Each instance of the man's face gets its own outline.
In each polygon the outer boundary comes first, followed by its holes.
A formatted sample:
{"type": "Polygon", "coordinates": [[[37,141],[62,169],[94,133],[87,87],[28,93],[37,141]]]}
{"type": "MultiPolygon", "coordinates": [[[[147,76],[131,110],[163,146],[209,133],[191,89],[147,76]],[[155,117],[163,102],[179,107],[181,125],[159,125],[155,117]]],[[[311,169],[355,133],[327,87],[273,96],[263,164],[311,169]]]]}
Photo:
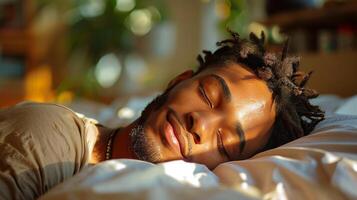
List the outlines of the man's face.
{"type": "Polygon", "coordinates": [[[189,71],[180,75],[170,82],[171,89],[145,111],[145,114],[132,132],[133,149],[139,158],[152,162],[160,162],[179,159],[204,164],[210,168],[214,168],[220,163],[232,160],[248,158],[264,147],[268,140],[275,118],[275,105],[272,99],[272,95],[265,82],[257,78],[255,74],[239,64],[232,63],[222,67],[212,67],[204,70],[195,76],[189,71]]]}

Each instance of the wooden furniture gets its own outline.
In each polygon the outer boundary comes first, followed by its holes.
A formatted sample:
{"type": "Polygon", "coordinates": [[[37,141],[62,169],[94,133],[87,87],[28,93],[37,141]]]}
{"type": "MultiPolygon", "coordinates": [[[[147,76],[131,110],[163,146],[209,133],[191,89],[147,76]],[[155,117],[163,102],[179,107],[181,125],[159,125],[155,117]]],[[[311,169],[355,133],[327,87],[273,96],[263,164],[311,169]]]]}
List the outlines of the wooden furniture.
{"type": "MultiPolygon", "coordinates": [[[[49,8],[40,10],[36,8],[35,0],[21,0],[21,7],[15,15],[21,16],[22,23],[12,26],[6,24],[0,27],[0,57],[13,57],[22,60],[24,67],[23,74],[19,77],[0,78],[0,107],[9,106],[24,100],[43,101],[51,101],[53,98],[53,88],[55,88],[54,81],[58,83],[61,77],[60,70],[64,60],[63,44],[64,26],[60,21],[58,16],[58,12],[49,8]]],[[[0,67],[2,67],[0,61],[0,67]]]]}
{"type": "MultiPolygon", "coordinates": [[[[33,16],[34,11],[33,6],[33,2],[30,0],[23,0],[20,5],[18,2],[11,2],[7,4],[13,3],[13,5],[0,5],[5,13],[7,12],[17,18],[22,21],[13,26],[7,24],[0,26],[0,57],[14,57],[18,59],[22,59],[25,66],[24,73],[23,77],[11,78],[4,78],[0,80],[0,97],[1,95],[0,107],[1,107],[13,104],[24,99],[25,95],[25,77],[28,72],[31,71],[31,67],[33,67],[33,61],[34,59],[31,55],[30,51],[30,47],[34,45],[30,44],[35,41],[31,40],[30,31],[30,27],[33,16]],[[16,10],[12,8],[22,6],[16,10]]],[[[6,67],[0,65],[0,67],[6,67]]]]}
{"type": "Polygon", "coordinates": [[[322,8],[308,9],[276,14],[265,19],[262,23],[268,26],[279,26],[282,31],[291,37],[292,41],[291,46],[293,53],[302,56],[301,65],[303,70],[308,71],[312,70],[315,72],[310,81],[309,85],[321,93],[331,93],[343,96],[349,96],[357,94],[357,5],[357,1],[328,1],[322,8]],[[343,41],[346,47],[339,45],[340,40],[345,40],[347,36],[347,41],[343,41]],[[304,48],[300,48],[295,47],[304,44],[304,48]],[[346,28],[348,33],[344,32],[346,28]]]}
{"type": "Polygon", "coordinates": [[[352,24],[357,25],[357,1],[347,1],[346,3],[336,4],[331,5],[328,4],[321,8],[298,10],[299,11],[288,12],[276,14],[263,21],[263,23],[269,26],[273,25],[277,25],[281,27],[285,31],[290,31],[294,29],[300,28],[307,29],[309,28],[314,29],[319,29],[334,28],[342,24],[352,24]]]}

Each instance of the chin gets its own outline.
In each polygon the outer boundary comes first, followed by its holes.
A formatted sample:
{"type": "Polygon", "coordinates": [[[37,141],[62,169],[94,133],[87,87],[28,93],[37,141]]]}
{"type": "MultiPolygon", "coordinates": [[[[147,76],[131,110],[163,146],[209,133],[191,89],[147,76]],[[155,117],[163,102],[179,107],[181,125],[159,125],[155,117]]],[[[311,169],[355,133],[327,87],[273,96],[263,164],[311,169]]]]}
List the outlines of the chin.
{"type": "Polygon", "coordinates": [[[161,161],[162,159],[161,146],[158,141],[157,138],[153,133],[150,128],[146,127],[145,124],[138,123],[132,129],[130,135],[131,144],[131,148],[134,153],[138,159],[145,161],[156,163],[161,161]]]}
{"type": "Polygon", "coordinates": [[[178,153],[167,145],[170,145],[165,143],[166,140],[164,134],[163,136],[159,130],[155,131],[150,127],[148,126],[144,128],[144,129],[146,140],[148,141],[148,145],[146,145],[146,151],[155,156],[152,156],[149,161],[148,159],[147,161],[155,163],[159,163],[164,162],[175,160],[179,160],[183,159],[181,155],[177,154],[178,153]]]}

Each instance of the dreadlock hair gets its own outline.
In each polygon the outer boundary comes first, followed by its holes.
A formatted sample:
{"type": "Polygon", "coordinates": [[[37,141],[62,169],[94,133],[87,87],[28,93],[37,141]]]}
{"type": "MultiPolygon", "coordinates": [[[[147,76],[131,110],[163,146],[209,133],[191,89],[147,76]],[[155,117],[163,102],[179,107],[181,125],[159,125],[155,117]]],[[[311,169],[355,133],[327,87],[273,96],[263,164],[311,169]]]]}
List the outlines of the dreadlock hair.
{"type": "Polygon", "coordinates": [[[239,34],[228,29],[232,38],[217,42],[218,49],[214,53],[203,50],[204,56],[199,55],[197,59],[199,63],[199,67],[195,74],[196,74],[209,67],[216,66],[220,64],[225,64],[229,62],[241,63],[253,71],[257,77],[265,81],[269,89],[272,93],[273,100],[276,104],[276,116],[269,141],[263,150],[271,149],[308,134],[312,131],[317,124],[324,119],[324,112],[317,106],[311,104],[308,100],[319,96],[316,91],[305,87],[306,84],[310,77],[312,72],[306,74],[298,70],[300,57],[288,56],[288,48],[289,40],[287,40],[281,53],[267,52],[264,46],[265,35],[262,31],[260,39],[254,34],[250,32],[249,40],[240,38],[239,34]]]}

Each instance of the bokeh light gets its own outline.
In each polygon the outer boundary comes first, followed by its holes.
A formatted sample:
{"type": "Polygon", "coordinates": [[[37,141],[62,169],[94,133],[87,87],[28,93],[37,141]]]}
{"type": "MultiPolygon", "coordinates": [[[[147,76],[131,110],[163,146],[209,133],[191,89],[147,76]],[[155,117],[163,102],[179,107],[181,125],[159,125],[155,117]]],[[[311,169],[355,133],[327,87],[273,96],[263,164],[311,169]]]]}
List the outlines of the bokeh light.
{"type": "Polygon", "coordinates": [[[116,8],[118,11],[125,12],[131,11],[135,6],[136,5],[135,0],[116,0],[116,8]]]}
{"type": "Polygon", "coordinates": [[[281,43],[285,40],[285,36],[281,33],[280,27],[275,25],[275,27],[274,25],[271,29],[271,32],[272,40],[277,43],[281,43]]]}
{"type": "Polygon", "coordinates": [[[52,86],[53,77],[50,68],[50,66],[44,65],[35,69],[28,73],[25,79],[25,99],[33,101],[42,102],[44,102],[49,101],[53,99],[53,95],[51,90],[52,86]]]}
{"type": "Polygon", "coordinates": [[[127,107],[122,107],[124,108],[119,109],[117,113],[117,116],[122,119],[132,119],[135,115],[134,109],[133,111],[132,109],[127,107]]]}
{"type": "Polygon", "coordinates": [[[135,34],[141,36],[146,34],[151,30],[152,26],[152,15],[149,9],[139,9],[131,12],[129,16],[129,22],[130,30],[135,34]]]}
{"type": "Polygon", "coordinates": [[[230,16],[231,12],[230,13],[231,9],[231,6],[230,1],[224,0],[217,0],[215,6],[215,12],[217,16],[221,19],[226,19],[230,16]]]}
{"type": "Polygon", "coordinates": [[[107,54],[102,57],[101,57],[96,66],[95,71],[95,76],[98,82],[102,87],[107,88],[113,86],[119,78],[121,73],[122,67],[119,60],[115,54],[113,53],[109,53],[111,54],[107,54]]]}
{"type": "Polygon", "coordinates": [[[60,103],[61,104],[68,104],[72,102],[74,97],[74,93],[70,91],[66,90],[67,91],[64,91],[58,94],[58,96],[56,98],[56,102],[60,103]]]}
{"type": "Polygon", "coordinates": [[[92,0],[88,0],[87,3],[80,6],[79,9],[80,14],[84,17],[95,17],[100,15],[103,14],[103,13],[105,9],[105,5],[103,1],[92,0]]]}

